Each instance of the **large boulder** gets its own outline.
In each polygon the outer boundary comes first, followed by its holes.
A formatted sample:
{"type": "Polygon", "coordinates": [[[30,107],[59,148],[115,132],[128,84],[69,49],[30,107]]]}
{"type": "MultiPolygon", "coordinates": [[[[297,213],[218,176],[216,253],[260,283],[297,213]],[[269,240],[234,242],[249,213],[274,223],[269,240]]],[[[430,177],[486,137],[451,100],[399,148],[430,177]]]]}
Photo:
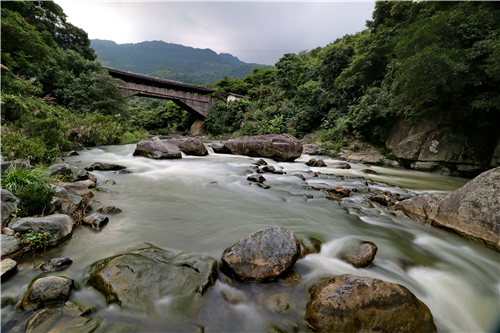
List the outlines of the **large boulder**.
{"type": "Polygon", "coordinates": [[[68,300],[71,291],[74,285],[73,280],[65,277],[55,276],[49,276],[47,277],[38,277],[32,281],[23,297],[16,306],[16,310],[25,311],[32,310],[40,307],[57,303],[61,304],[68,300]]]}
{"type": "Polygon", "coordinates": [[[500,166],[481,174],[459,189],[445,196],[423,195],[402,201],[397,207],[403,211],[407,216],[446,230],[450,230],[465,237],[479,242],[495,250],[500,252],[500,166]]]}
{"type": "MultiPolygon", "coordinates": [[[[227,139],[220,142],[224,145],[226,151],[228,151],[232,154],[245,155],[253,157],[262,157],[271,158],[278,161],[292,161],[301,156],[303,149],[302,145],[299,140],[292,136],[287,134],[277,135],[279,134],[270,134],[266,135],[248,136],[243,136],[232,139],[227,139]]],[[[224,149],[220,149],[220,153],[224,153],[224,149]]]]}
{"type": "Polygon", "coordinates": [[[235,273],[242,280],[248,282],[258,282],[274,280],[286,270],[295,264],[299,257],[301,252],[301,247],[298,239],[291,231],[283,227],[275,226],[275,227],[264,229],[256,232],[242,239],[232,246],[223,251],[222,260],[224,267],[235,273]]]}
{"type": "Polygon", "coordinates": [[[1,190],[1,220],[2,224],[4,223],[17,208],[20,202],[20,199],[15,196],[10,192],[6,190],[2,189],[1,190]]]}
{"type": "Polygon", "coordinates": [[[19,239],[13,236],[9,236],[5,234],[1,234],[1,255],[2,257],[16,252],[20,249],[19,239]]]}
{"type": "Polygon", "coordinates": [[[135,156],[142,156],[155,159],[169,159],[182,158],[181,150],[173,143],[161,140],[157,136],[147,140],[141,140],[137,145],[135,150],[133,154],[135,156]]]}
{"type": "Polygon", "coordinates": [[[305,319],[310,330],[316,332],[435,332],[436,328],[432,315],[428,307],[406,288],[400,285],[369,277],[362,277],[346,274],[330,278],[323,279],[315,283],[309,288],[310,300],[307,304],[305,319]]]}
{"type": "Polygon", "coordinates": [[[90,266],[88,283],[104,295],[108,303],[118,303],[121,307],[132,311],[161,317],[162,313],[156,313],[158,301],[162,304],[169,300],[168,305],[170,309],[180,315],[192,315],[202,303],[202,296],[207,289],[214,284],[217,277],[217,262],[208,256],[203,254],[170,249],[162,249],[146,243],[135,247],[122,253],[96,262],[90,266]]]}
{"type": "Polygon", "coordinates": [[[68,175],[72,174],[72,170],[70,166],[66,163],[56,163],[58,164],[54,164],[48,167],[47,170],[50,174],[50,176],[61,175],[68,175]]]}
{"type": "Polygon", "coordinates": [[[96,170],[101,171],[108,171],[121,170],[126,169],[126,167],[121,165],[111,163],[95,162],[89,167],[84,168],[88,171],[92,171],[96,170]]]}
{"type": "Polygon", "coordinates": [[[27,232],[32,230],[43,233],[48,232],[51,236],[48,240],[48,245],[55,246],[60,244],[70,237],[73,231],[73,219],[69,216],[65,214],[53,214],[43,217],[30,217],[17,219],[11,222],[9,226],[11,229],[17,232],[27,232]]]}
{"type": "Polygon", "coordinates": [[[1,260],[0,266],[1,270],[1,274],[0,275],[2,279],[12,275],[17,269],[17,262],[14,260],[8,258],[6,259],[1,260]]]}
{"type": "Polygon", "coordinates": [[[1,162],[0,165],[1,169],[1,173],[8,172],[13,168],[22,169],[27,169],[31,170],[35,168],[34,167],[30,165],[28,161],[18,160],[14,160],[16,161],[11,161],[1,162]]]}
{"type": "Polygon", "coordinates": [[[167,140],[161,140],[164,142],[169,142],[175,144],[181,151],[187,155],[202,156],[208,155],[208,152],[202,141],[196,138],[190,137],[183,137],[181,138],[174,138],[167,140]]]}
{"type": "Polygon", "coordinates": [[[35,333],[48,332],[53,323],[61,316],[61,310],[57,308],[46,308],[38,311],[29,318],[26,325],[25,333],[35,333]]]}

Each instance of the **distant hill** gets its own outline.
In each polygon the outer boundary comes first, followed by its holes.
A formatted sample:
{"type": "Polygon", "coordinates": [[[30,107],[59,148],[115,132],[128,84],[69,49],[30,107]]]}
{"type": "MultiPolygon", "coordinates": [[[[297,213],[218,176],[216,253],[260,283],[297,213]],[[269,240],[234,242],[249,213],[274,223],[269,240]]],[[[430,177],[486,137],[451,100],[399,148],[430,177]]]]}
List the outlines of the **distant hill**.
{"type": "Polygon", "coordinates": [[[248,64],[227,53],[217,53],[209,49],[198,49],[177,44],[168,43],[161,41],[149,41],[138,43],[118,44],[112,41],[93,39],[90,46],[96,51],[97,59],[104,66],[183,82],[198,85],[214,82],[221,79],[226,75],[233,78],[241,78],[252,73],[254,68],[269,68],[273,66],[254,64],[248,64]]]}

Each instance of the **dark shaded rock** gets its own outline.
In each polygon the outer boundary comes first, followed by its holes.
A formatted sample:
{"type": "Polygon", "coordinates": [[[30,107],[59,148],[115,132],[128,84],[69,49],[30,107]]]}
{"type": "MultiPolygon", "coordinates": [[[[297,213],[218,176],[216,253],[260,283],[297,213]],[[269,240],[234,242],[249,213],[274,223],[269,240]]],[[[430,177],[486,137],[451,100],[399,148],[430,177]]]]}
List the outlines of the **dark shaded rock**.
{"type": "Polygon", "coordinates": [[[424,222],[436,227],[451,231],[464,237],[478,242],[490,248],[500,252],[500,166],[481,174],[459,189],[445,196],[427,195],[422,195],[400,202],[396,207],[412,218],[419,220],[418,216],[424,222]]]}
{"type": "Polygon", "coordinates": [[[104,185],[116,185],[116,181],[112,180],[113,179],[109,179],[105,181],[104,180],[104,185]]]}
{"type": "Polygon", "coordinates": [[[98,171],[110,171],[126,169],[126,167],[121,165],[116,164],[104,163],[99,162],[94,162],[89,168],[85,168],[89,171],[97,170],[98,171]]]}
{"type": "Polygon", "coordinates": [[[25,311],[34,309],[54,303],[67,301],[68,298],[73,287],[73,280],[65,277],[53,276],[39,278],[33,280],[29,286],[24,296],[18,304],[17,303],[16,309],[25,311]]]}
{"type": "MultiPolygon", "coordinates": [[[[11,276],[16,272],[17,268],[17,263],[15,260],[11,259],[3,259],[0,264],[1,272],[0,276],[1,276],[2,280],[11,276]]],[[[2,246],[3,248],[3,243],[2,246]]]]}
{"type": "Polygon", "coordinates": [[[85,180],[89,179],[89,176],[88,171],[83,168],[73,167],[71,167],[72,173],[72,174],[76,179],[78,181],[85,180]]]}
{"type": "Polygon", "coordinates": [[[65,152],[65,157],[78,156],[80,155],[77,151],[73,150],[71,151],[70,151],[66,153],[65,152]]]}
{"type": "Polygon", "coordinates": [[[302,174],[296,173],[297,174],[293,174],[293,176],[297,177],[303,180],[304,182],[306,179],[302,174]]]}
{"type": "Polygon", "coordinates": [[[349,163],[345,162],[334,162],[336,163],[332,163],[328,164],[328,166],[333,168],[340,169],[351,169],[351,165],[349,163]]]}
{"type": "Polygon", "coordinates": [[[187,155],[202,156],[208,155],[208,152],[202,141],[196,138],[190,137],[185,137],[181,138],[175,138],[168,140],[161,140],[165,142],[170,142],[176,145],[181,151],[187,155]]]}
{"type": "Polygon", "coordinates": [[[98,213],[95,213],[91,215],[86,217],[82,220],[83,222],[84,223],[89,225],[98,230],[100,230],[102,226],[103,226],[109,222],[109,218],[106,216],[102,214],[98,213]]]}
{"type": "Polygon", "coordinates": [[[353,265],[354,267],[359,268],[368,267],[374,259],[378,249],[376,245],[372,242],[357,242],[352,248],[348,250],[345,254],[341,255],[341,259],[353,265]]]}
{"type": "Polygon", "coordinates": [[[125,169],[117,171],[113,172],[115,173],[120,174],[128,174],[133,173],[132,171],[125,169]]]}
{"type": "Polygon", "coordinates": [[[51,236],[48,240],[48,245],[55,246],[60,244],[70,237],[73,231],[73,219],[69,216],[65,214],[54,214],[43,217],[28,217],[14,220],[9,225],[10,228],[18,232],[26,232],[33,230],[40,232],[48,232],[51,236]]]}
{"type": "Polygon", "coordinates": [[[78,317],[84,315],[88,315],[92,312],[95,311],[96,307],[95,306],[91,306],[79,304],[81,302],[75,301],[68,301],[64,303],[63,308],[63,314],[68,315],[74,317],[78,317]]]}
{"type": "Polygon", "coordinates": [[[391,202],[391,198],[388,196],[384,194],[378,193],[380,194],[373,195],[371,198],[371,200],[379,203],[385,206],[386,206],[391,202]]]}
{"type": "Polygon", "coordinates": [[[311,167],[325,167],[327,166],[325,162],[323,160],[319,159],[311,159],[305,164],[311,167]]]}
{"type": "Polygon", "coordinates": [[[318,281],[309,288],[310,300],[307,304],[305,319],[310,330],[316,332],[436,332],[436,327],[431,313],[427,306],[418,299],[407,289],[400,285],[368,277],[362,277],[346,274],[318,281]]]}
{"type": "Polygon", "coordinates": [[[375,170],[369,169],[365,169],[361,171],[365,172],[363,173],[372,174],[376,174],[374,175],[378,174],[375,170]]]}
{"type": "Polygon", "coordinates": [[[262,167],[260,170],[263,172],[275,173],[276,171],[275,167],[273,166],[265,165],[267,166],[262,167]]]}
{"type": "Polygon", "coordinates": [[[2,224],[6,221],[7,221],[10,216],[17,208],[20,202],[20,199],[15,196],[10,192],[6,190],[2,189],[1,190],[1,220],[2,224]]]}
{"type": "Polygon", "coordinates": [[[349,189],[345,188],[342,186],[335,186],[335,187],[327,189],[326,191],[330,193],[332,193],[336,196],[341,198],[349,196],[351,191],[349,189]]]}
{"type": "Polygon", "coordinates": [[[301,249],[300,258],[304,258],[306,255],[314,253],[320,253],[321,249],[322,242],[316,238],[310,237],[303,240],[299,240],[301,245],[301,249]]]}
{"type": "Polygon", "coordinates": [[[10,236],[3,234],[1,234],[1,255],[2,257],[16,252],[20,249],[20,244],[18,238],[14,237],[15,236],[10,236]]]}
{"type": "Polygon", "coordinates": [[[90,268],[88,283],[104,295],[108,303],[118,303],[121,307],[131,311],[161,316],[161,313],[156,313],[157,309],[156,303],[162,299],[174,297],[175,301],[170,309],[183,316],[188,316],[194,313],[202,302],[202,296],[207,289],[214,284],[217,277],[217,261],[203,254],[170,249],[162,249],[149,244],[142,244],[125,252],[96,262],[90,268]]]}
{"type": "Polygon", "coordinates": [[[63,333],[91,333],[96,331],[100,326],[102,322],[102,318],[98,317],[87,318],[85,317],[79,317],[72,320],[58,332],[63,333]]]}
{"type": "Polygon", "coordinates": [[[221,154],[231,154],[231,152],[223,143],[219,142],[217,142],[207,145],[212,148],[214,152],[214,153],[221,154]]]}
{"type": "Polygon", "coordinates": [[[311,143],[309,144],[303,144],[303,152],[304,154],[315,155],[321,155],[322,153],[321,144],[319,143],[311,143]]]}
{"type": "Polygon", "coordinates": [[[272,187],[270,186],[259,182],[258,184],[257,182],[257,186],[258,186],[264,189],[268,189],[272,187]]]}
{"type": "Polygon", "coordinates": [[[121,213],[122,211],[121,209],[114,206],[109,206],[105,207],[102,207],[97,210],[99,213],[106,214],[114,214],[121,213]]]}
{"type": "Polygon", "coordinates": [[[243,136],[232,139],[228,139],[220,141],[231,154],[245,155],[253,157],[260,157],[271,158],[280,161],[292,161],[301,156],[303,147],[296,138],[286,134],[281,135],[275,134],[269,134],[267,135],[247,136],[243,136]]]}
{"type": "Polygon", "coordinates": [[[1,296],[1,308],[2,308],[6,307],[10,305],[14,305],[15,303],[15,299],[13,297],[9,296],[1,296]]]}
{"type": "Polygon", "coordinates": [[[38,266],[39,269],[45,272],[49,271],[62,269],[67,267],[73,263],[73,262],[74,261],[69,258],[54,258],[49,261],[43,263],[38,266]]]}
{"type": "Polygon", "coordinates": [[[266,161],[264,159],[261,159],[257,160],[254,164],[258,166],[266,166],[268,165],[266,161]]]}
{"type": "Polygon", "coordinates": [[[262,182],[266,180],[262,175],[258,174],[254,174],[249,176],[248,175],[247,180],[261,183],[262,182]]]}
{"type": "Polygon", "coordinates": [[[256,232],[242,239],[238,242],[225,250],[222,256],[222,261],[224,265],[241,279],[246,282],[253,281],[257,282],[274,280],[287,269],[294,265],[300,255],[300,243],[294,234],[289,230],[283,227],[275,226],[275,227],[264,229],[256,232]]]}
{"type": "Polygon", "coordinates": [[[54,308],[46,308],[38,311],[27,320],[26,326],[25,333],[39,333],[48,332],[53,323],[61,316],[61,310],[54,308]]]}
{"type": "Polygon", "coordinates": [[[18,169],[25,169],[27,168],[31,170],[35,168],[28,163],[30,162],[27,162],[19,160],[14,160],[16,161],[12,161],[2,162],[0,163],[1,171],[2,174],[11,170],[12,167],[14,167],[18,169]]]}
{"type": "Polygon", "coordinates": [[[133,154],[135,156],[142,156],[155,159],[169,159],[182,158],[181,150],[173,143],[160,140],[158,137],[156,137],[149,139],[140,141],[137,145],[135,150],[133,154]]]}
{"type": "Polygon", "coordinates": [[[93,193],[91,192],[87,186],[81,183],[63,183],[65,184],[61,184],[68,193],[84,197],[84,196],[93,197],[93,193]]]}
{"type": "Polygon", "coordinates": [[[66,163],[57,163],[59,164],[55,164],[48,167],[47,170],[49,172],[50,176],[61,175],[70,175],[72,174],[72,170],[70,166],[66,163]]]}

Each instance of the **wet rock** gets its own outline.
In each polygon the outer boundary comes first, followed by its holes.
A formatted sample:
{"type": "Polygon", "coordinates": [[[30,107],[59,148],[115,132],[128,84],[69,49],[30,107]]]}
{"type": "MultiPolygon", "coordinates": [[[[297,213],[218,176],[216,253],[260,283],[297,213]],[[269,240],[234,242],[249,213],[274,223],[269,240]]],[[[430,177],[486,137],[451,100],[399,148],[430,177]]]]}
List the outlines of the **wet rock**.
{"type": "Polygon", "coordinates": [[[254,172],[254,171],[247,169],[246,171],[245,169],[245,174],[253,174],[254,172]]]}
{"type": "Polygon", "coordinates": [[[106,214],[114,214],[121,213],[122,211],[121,209],[114,206],[109,206],[105,207],[102,207],[97,210],[99,213],[106,214]]]}
{"type": "Polygon", "coordinates": [[[247,180],[261,183],[262,182],[266,180],[262,175],[258,174],[253,174],[249,176],[248,175],[247,180]]]}
{"type": "Polygon", "coordinates": [[[311,167],[325,167],[327,166],[325,162],[323,160],[319,159],[311,159],[305,164],[311,167]]]}
{"type": "Polygon", "coordinates": [[[109,179],[105,181],[104,180],[104,185],[116,185],[116,181],[112,180],[113,179],[109,179]]]}
{"type": "Polygon", "coordinates": [[[259,182],[258,184],[257,182],[257,186],[258,186],[264,189],[268,189],[272,187],[270,186],[259,182]]]}
{"type": "Polygon", "coordinates": [[[257,282],[274,280],[287,269],[294,265],[300,255],[300,244],[294,233],[284,227],[275,226],[275,227],[264,229],[256,232],[242,239],[232,246],[226,249],[222,256],[222,262],[229,270],[233,272],[241,279],[246,282],[254,281],[257,282]]]}
{"type": "Polygon", "coordinates": [[[328,167],[330,167],[338,169],[351,169],[351,165],[349,163],[345,162],[334,162],[336,163],[332,163],[328,164],[328,167]]]}
{"type": "Polygon", "coordinates": [[[78,156],[80,155],[77,151],[73,150],[71,151],[70,151],[64,154],[65,157],[78,156]]]}
{"type": "Polygon", "coordinates": [[[1,255],[2,257],[16,252],[19,251],[20,248],[19,239],[13,236],[8,236],[4,234],[1,234],[1,255]]]}
{"type": "Polygon", "coordinates": [[[33,315],[29,318],[26,324],[26,328],[25,333],[41,333],[48,332],[53,323],[61,316],[61,310],[56,308],[46,308],[38,311],[33,315]]]}
{"type": "Polygon", "coordinates": [[[68,191],[64,188],[63,187],[52,184],[51,183],[51,187],[55,190],[55,192],[54,196],[59,198],[66,199],[70,196],[68,196],[68,191]]]}
{"type": "Polygon", "coordinates": [[[48,245],[55,246],[60,244],[70,237],[73,231],[73,219],[69,216],[65,214],[53,214],[43,217],[28,217],[15,220],[10,223],[9,227],[15,231],[20,232],[26,232],[33,230],[40,232],[48,232],[51,236],[48,240],[48,245]]]}
{"type": "Polygon", "coordinates": [[[100,326],[102,322],[102,318],[98,317],[89,318],[83,317],[79,317],[72,320],[58,332],[63,333],[91,333],[96,331],[100,326]]]}
{"type": "Polygon", "coordinates": [[[3,230],[4,234],[8,236],[14,236],[15,234],[15,232],[11,229],[7,227],[6,226],[3,230]]]}
{"type": "Polygon", "coordinates": [[[254,163],[255,165],[260,166],[265,166],[269,165],[267,163],[264,159],[260,159],[254,163]]]}
{"type": "Polygon", "coordinates": [[[338,197],[342,198],[345,197],[350,196],[350,192],[351,192],[349,189],[345,188],[342,186],[335,186],[335,187],[327,189],[326,191],[330,193],[332,193],[338,197]]]}
{"type": "Polygon", "coordinates": [[[117,171],[116,171],[113,173],[120,174],[128,174],[133,173],[132,171],[125,169],[117,171]]]}
{"type": "Polygon", "coordinates": [[[84,199],[82,196],[76,195],[68,192],[66,196],[68,197],[64,198],[61,198],[61,209],[60,209],[62,214],[70,214],[74,212],[79,209],[84,199]]]}
{"type": "Polygon", "coordinates": [[[223,289],[221,293],[223,298],[229,303],[235,305],[237,305],[245,302],[247,300],[246,299],[245,295],[241,292],[235,289],[231,288],[232,289],[223,289]]]}
{"type": "Polygon", "coordinates": [[[243,136],[232,139],[227,139],[220,142],[232,154],[245,155],[253,157],[260,157],[271,158],[278,161],[292,161],[301,156],[303,149],[301,143],[295,138],[287,134],[270,134],[266,135],[248,136],[243,136]]]}
{"type": "Polygon", "coordinates": [[[96,307],[94,306],[83,305],[78,301],[68,301],[64,303],[63,308],[63,314],[74,317],[78,317],[84,315],[88,315],[93,311],[95,311],[96,307]]]}
{"type": "Polygon", "coordinates": [[[50,260],[50,261],[42,263],[38,266],[39,269],[45,272],[50,271],[62,269],[67,267],[73,263],[73,260],[69,258],[54,258],[50,260]]]}
{"type": "Polygon", "coordinates": [[[299,240],[301,245],[301,249],[300,258],[304,258],[306,255],[314,253],[320,253],[321,249],[322,242],[321,241],[317,239],[312,237],[309,237],[304,239],[299,240]]]}
{"type": "Polygon", "coordinates": [[[86,168],[86,170],[91,171],[97,170],[98,171],[110,171],[126,169],[126,167],[121,165],[108,163],[94,162],[90,167],[86,168]]]}
{"type": "Polygon", "coordinates": [[[95,213],[91,215],[86,217],[82,220],[83,222],[84,223],[89,225],[93,228],[100,230],[102,226],[103,226],[109,222],[109,218],[106,216],[102,214],[98,213],[95,213]]]}
{"type": "Polygon", "coordinates": [[[374,174],[374,175],[378,174],[375,170],[369,169],[365,169],[361,171],[365,172],[363,173],[370,174],[374,174]]]}
{"type": "Polygon", "coordinates": [[[135,156],[142,156],[155,159],[171,159],[182,158],[181,150],[173,143],[160,140],[158,137],[156,137],[149,139],[140,141],[137,145],[135,150],[133,154],[135,156]]]}
{"type": "Polygon", "coordinates": [[[2,189],[1,190],[1,220],[2,224],[6,221],[17,208],[20,202],[20,199],[15,196],[10,192],[6,190],[2,189]]]}
{"type": "Polygon", "coordinates": [[[303,180],[304,182],[306,179],[302,174],[296,173],[297,174],[293,174],[293,176],[297,177],[303,180]]]}
{"type": "Polygon", "coordinates": [[[379,203],[385,206],[386,206],[391,202],[391,198],[389,196],[382,194],[378,193],[380,194],[373,195],[371,198],[371,200],[379,203]]]}
{"type": "Polygon", "coordinates": [[[83,197],[85,196],[92,197],[93,197],[93,193],[91,192],[87,186],[81,183],[64,183],[66,184],[62,184],[62,185],[67,192],[71,194],[76,195],[83,197]]]}
{"type": "Polygon", "coordinates": [[[265,303],[266,308],[270,311],[277,314],[288,314],[292,312],[294,307],[294,301],[292,295],[285,293],[281,293],[272,296],[267,299],[265,303]]]}
{"type": "Polygon", "coordinates": [[[181,151],[187,155],[202,156],[208,155],[208,152],[202,141],[196,138],[190,137],[184,137],[180,138],[175,138],[167,140],[161,140],[165,142],[170,142],[178,146],[181,151]]]}
{"type": "Polygon", "coordinates": [[[276,171],[275,167],[273,166],[265,165],[267,166],[262,167],[260,170],[263,172],[275,173],[276,171]]]}
{"type": "Polygon", "coordinates": [[[47,277],[40,277],[33,280],[29,286],[24,296],[16,306],[16,310],[22,310],[26,311],[38,308],[55,303],[67,301],[73,286],[73,280],[65,277],[55,276],[51,276],[47,277]]]}
{"type": "Polygon", "coordinates": [[[407,289],[400,285],[368,277],[362,277],[346,274],[321,280],[312,285],[309,289],[310,300],[307,304],[305,318],[310,330],[316,332],[436,332],[436,327],[431,313],[427,306],[418,299],[407,289]]]}
{"type": "Polygon", "coordinates": [[[304,154],[315,155],[321,155],[322,153],[321,144],[319,143],[310,143],[308,144],[303,144],[303,152],[304,154]]]}
{"type": "Polygon", "coordinates": [[[1,296],[1,306],[2,310],[3,308],[8,306],[16,304],[15,303],[15,299],[13,297],[9,296],[1,296]]]}
{"type": "Polygon", "coordinates": [[[345,254],[341,255],[341,259],[353,265],[354,267],[359,268],[368,267],[374,259],[378,249],[376,245],[372,242],[356,242],[356,244],[349,249],[345,254]]]}
{"type": "Polygon", "coordinates": [[[221,154],[231,154],[231,152],[223,143],[219,142],[217,142],[207,145],[212,148],[214,152],[214,153],[221,154]]]}
{"type": "Polygon", "coordinates": [[[500,166],[481,174],[459,189],[445,196],[422,195],[403,201],[399,204],[400,209],[411,217],[418,216],[435,227],[450,230],[464,237],[480,243],[500,253],[500,166]]]}
{"type": "Polygon", "coordinates": [[[88,188],[95,188],[96,186],[95,182],[89,179],[85,180],[78,181],[75,183],[81,184],[87,187],[88,188]]]}
{"type": "Polygon", "coordinates": [[[75,179],[79,181],[80,181],[89,179],[89,175],[88,171],[83,168],[73,167],[71,167],[73,177],[77,178],[75,179]]]}
{"type": "Polygon", "coordinates": [[[49,172],[50,176],[61,175],[70,175],[72,174],[72,170],[70,166],[66,163],[57,163],[59,164],[54,164],[48,167],[47,170],[49,172]]]}
{"type": "MultiPolygon", "coordinates": [[[[14,260],[7,258],[9,259],[5,259],[1,260],[1,265],[0,263],[1,271],[1,275],[0,275],[2,279],[6,278],[12,275],[16,272],[17,268],[17,262],[14,260]]],[[[3,246],[3,241],[2,243],[2,248],[3,246]]]]}
{"type": "Polygon", "coordinates": [[[202,296],[207,289],[214,284],[217,277],[217,262],[206,255],[197,253],[170,249],[162,249],[149,244],[142,244],[120,254],[98,261],[90,267],[88,283],[104,295],[108,303],[117,303],[123,308],[133,312],[146,313],[151,316],[163,316],[157,312],[157,303],[163,300],[176,299],[170,310],[181,316],[188,316],[193,314],[202,303],[202,296]]]}

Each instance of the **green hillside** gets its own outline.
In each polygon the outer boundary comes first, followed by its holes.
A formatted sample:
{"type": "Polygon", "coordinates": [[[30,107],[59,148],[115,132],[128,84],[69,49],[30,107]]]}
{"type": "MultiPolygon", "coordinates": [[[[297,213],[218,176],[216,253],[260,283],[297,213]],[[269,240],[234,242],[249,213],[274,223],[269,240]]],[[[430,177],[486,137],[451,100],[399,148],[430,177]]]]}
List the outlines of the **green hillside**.
{"type": "Polygon", "coordinates": [[[138,43],[118,44],[112,41],[104,40],[91,40],[91,46],[95,51],[98,60],[104,66],[144,74],[195,84],[211,83],[221,79],[226,75],[233,78],[241,78],[252,73],[254,68],[271,67],[266,65],[246,64],[230,54],[224,53],[219,54],[209,49],[198,49],[177,44],[168,43],[161,41],[149,41],[138,43]]]}

